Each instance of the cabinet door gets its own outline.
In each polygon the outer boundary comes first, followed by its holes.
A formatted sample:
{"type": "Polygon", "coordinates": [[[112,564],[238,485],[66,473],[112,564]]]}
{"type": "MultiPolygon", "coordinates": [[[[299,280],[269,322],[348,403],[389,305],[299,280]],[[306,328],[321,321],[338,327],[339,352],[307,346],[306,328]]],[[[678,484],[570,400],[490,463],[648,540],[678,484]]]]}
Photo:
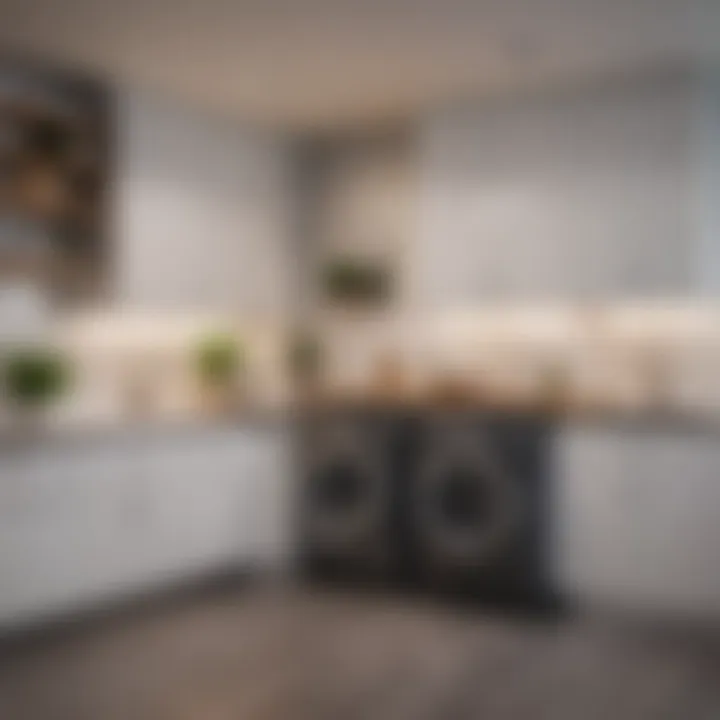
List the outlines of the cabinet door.
{"type": "Polygon", "coordinates": [[[563,585],[588,602],[626,607],[634,610],[720,617],[720,576],[717,571],[720,554],[720,531],[717,519],[720,515],[720,452],[712,438],[687,435],[677,432],[590,430],[570,429],[561,433],[558,450],[559,528],[557,554],[563,585]]]}
{"type": "Polygon", "coordinates": [[[634,474],[639,505],[637,574],[640,598],[651,607],[694,615],[711,615],[720,618],[720,574],[717,567],[720,554],[720,483],[720,452],[712,438],[680,434],[659,436],[654,434],[636,439],[632,446],[632,470],[634,474]]]}
{"type": "Polygon", "coordinates": [[[627,446],[622,436],[600,430],[569,428],[562,431],[558,439],[557,474],[556,556],[558,564],[557,573],[564,588],[573,595],[590,602],[614,601],[631,591],[636,580],[638,545],[634,485],[627,472],[627,446]]]}
{"type": "Polygon", "coordinates": [[[149,552],[159,573],[171,573],[203,569],[209,566],[239,561],[246,550],[244,539],[245,509],[243,481],[247,474],[244,446],[235,435],[222,433],[202,433],[191,437],[160,439],[152,449],[149,464],[149,474],[153,497],[153,529],[149,543],[149,552]]]}
{"type": "Polygon", "coordinates": [[[0,605],[12,618],[66,610],[112,591],[115,582],[123,577],[119,574],[120,550],[125,539],[120,531],[118,501],[122,487],[113,471],[116,467],[103,449],[73,448],[53,448],[19,456],[3,465],[2,520],[0,524],[0,605]]]}
{"type": "Polygon", "coordinates": [[[269,431],[260,429],[248,435],[249,471],[247,477],[246,496],[253,560],[255,564],[269,568],[277,568],[289,561],[290,535],[292,531],[291,510],[293,499],[293,481],[292,462],[289,436],[281,429],[269,431]]]}
{"type": "Polygon", "coordinates": [[[96,450],[85,463],[82,478],[85,503],[93,513],[92,535],[95,545],[93,573],[101,582],[100,589],[103,594],[115,595],[131,592],[145,585],[152,571],[147,552],[151,526],[151,497],[147,482],[146,462],[147,446],[145,442],[130,438],[110,443],[96,450]]]}
{"type": "Polygon", "coordinates": [[[252,474],[253,445],[252,438],[245,430],[220,431],[208,441],[205,449],[207,473],[211,482],[205,502],[206,521],[211,529],[209,537],[209,551],[221,561],[231,564],[242,564],[250,557],[252,544],[251,527],[256,510],[252,506],[248,483],[252,474]]]}
{"type": "Polygon", "coordinates": [[[508,274],[514,271],[510,264],[514,240],[511,226],[518,214],[498,194],[483,172],[475,136],[457,129],[441,126],[428,129],[421,144],[421,192],[419,233],[417,242],[411,248],[411,276],[415,281],[414,294],[420,302],[436,306],[454,306],[460,303],[490,299],[507,296],[512,281],[508,274]]]}
{"type": "Polygon", "coordinates": [[[668,295],[688,293],[692,254],[685,239],[692,233],[692,221],[687,137],[688,107],[693,107],[687,83],[649,83],[643,91],[618,91],[529,98],[521,102],[444,111],[429,119],[421,135],[421,218],[415,270],[420,298],[430,303],[458,305],[489,296],[533,299],[546,296],[567,298],[668,295]]]}
{"type": "Polygon", "coordinates": [[[56,522],[53,518],[56,508],[63,498],[58,486],[53,485],[52,466],[43,458],[31,458],[25,453],[8,458],[3,462],[0,507],[0,615],[3,621],[14,621],[48,609],[52,604],[52,574],[57,572],[58,563],[67,552],[58,542],[56,522]]]}
{"type": "Polygon", "coordinates": [[[109,455],[105,449],[80,448],[76,451],[64,450],[52,455],[52,466],[47,468],[45,476],[52,487],[47,489],[47,497],[56,494],[58,499],[44,511],[44,519],[52,533],[56,556],[52,571],[48,576],[60,600],[81,602],[109,591],[117,570],[117,556],[123,539],[117,532],[117,512],[120,487],[114,475],[109,455]]]}

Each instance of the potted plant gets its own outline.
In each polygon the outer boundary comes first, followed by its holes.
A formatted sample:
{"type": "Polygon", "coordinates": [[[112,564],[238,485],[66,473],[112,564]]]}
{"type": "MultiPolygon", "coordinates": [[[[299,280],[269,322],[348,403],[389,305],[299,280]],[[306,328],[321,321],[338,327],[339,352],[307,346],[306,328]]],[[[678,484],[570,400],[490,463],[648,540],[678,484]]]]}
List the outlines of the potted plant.
{"type": "Polygon", "coordinates": [[[291,338],[288,350],[288,369],[293,382],[298,390],[303,394],[316,388],[319,377],[322,370],[323,360],[322,348],[319,339],[308,331],[300,330],[291,338]]]}
{"type": "Polygon", "coordinates": [[[239,340],[230,333],[212,332],[200,338],[194,350],[194,360],[196,372],[206,404],[213,413],[229,411],[235,404],[238,379],[245,368],[245,352],[239,340]]]}
{"type": "Polygon", "coordinates": [[[337,257],[328,262],[324,269],[323,276],[324,289],[327,295],[331,300],[345,304],[371,304],[384,302],[389,297],[391,289],[391,275],[388,269],[379,262],[366,259],[349,257],[337,257]]]}
{"type": "Polygon", "coordinates": [[[58,350],[42,346],[12,349],[1,359],[0,370],[3,394],[21,425],[35,428],[42,420],[48,408],[63,396],[69,387],[71,374],[69,362],[58,350]]]}

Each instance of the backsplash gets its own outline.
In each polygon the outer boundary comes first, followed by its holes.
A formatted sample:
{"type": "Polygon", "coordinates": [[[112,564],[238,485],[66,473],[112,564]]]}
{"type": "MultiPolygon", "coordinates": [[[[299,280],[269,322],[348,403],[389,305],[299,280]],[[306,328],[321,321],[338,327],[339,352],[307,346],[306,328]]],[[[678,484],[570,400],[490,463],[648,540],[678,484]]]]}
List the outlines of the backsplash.
{"type": "Polygon", "coordinates": [[[201,405],[192,354],[195,343],[207,332],[228,333],[237,337],[247,352],[247,368],[238,391],[249,404],[275,405],[283,399],[286,382],[282,370],[282,344],[285,333],[272,321],[242,321],[217,315],[104,313],[103,312],[66,317],[55,325],[54,340],[71,356],[76,367],[76,381],[71,395],[57,411],[63,421],[82,423],[94,419],[111,421],[131,416],[187,417],[198,412],[201,405]]]}
{"type": "Polygon", "coordinates": [[[535,393],[548,373],[561,377],[572,397],[582,402],[603,403],[628,408],[651,405],[710,410],[720,409],[720,308],[686,303],[658,302],[587,307],[558,305],[489,307],[403,317],[392,319],[327,316],[321,324],[328,348],[329,382],[337,386],[363,388],[379,360],[391,356],[404,368],[409,384],[418,389],[439,376],[454,377],[470,385],[515,395],[535,393]]]}
{"type": "MultiPolygon", "coordinates": [[[[412,315],[387,315],[375,313],[328,313],[316,321],[324,355],[322,389],[332,397],[356,396],[380,391],[399,399],[426,395],[433,386],[450,383],[472,397],[502,402],[513,400],[534,401],[552,391],[575,405],[627,410],[644,409],[720,413],[720,307],[668,302],[587,307],[555,305],[491,307],[412,315]]],[[[64,317],[53,324],[48,336],[71,356],[76,371],[72,391],[55,411],[58,422],[77,423],[114,422],[138,415],[165,418],[196,416],[202,407],[192,356],[193,343],[209,330],[231,333],[241,341],[248,357],[238,392],[242,403],[254,407],[284,407],[292,398],[288,367],[289,328],[275,318],[242,318],[215,315],[161,314],[153,315],[96,311],[64,317]]]]}

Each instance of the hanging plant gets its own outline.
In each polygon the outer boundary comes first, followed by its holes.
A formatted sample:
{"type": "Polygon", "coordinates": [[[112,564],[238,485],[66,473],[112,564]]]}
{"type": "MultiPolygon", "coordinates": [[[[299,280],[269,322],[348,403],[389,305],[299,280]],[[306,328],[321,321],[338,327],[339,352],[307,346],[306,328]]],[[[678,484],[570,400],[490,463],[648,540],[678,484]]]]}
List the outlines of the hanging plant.
{"type": "Polygon", "coordinates": [[[324,269],[323,278],[326,295],[334,301],[347,302],[381,302],[388,299],[391,289],[391,275],[387,267],[376,261],[347,257],[342,257],[330,260],[324,269]]]}

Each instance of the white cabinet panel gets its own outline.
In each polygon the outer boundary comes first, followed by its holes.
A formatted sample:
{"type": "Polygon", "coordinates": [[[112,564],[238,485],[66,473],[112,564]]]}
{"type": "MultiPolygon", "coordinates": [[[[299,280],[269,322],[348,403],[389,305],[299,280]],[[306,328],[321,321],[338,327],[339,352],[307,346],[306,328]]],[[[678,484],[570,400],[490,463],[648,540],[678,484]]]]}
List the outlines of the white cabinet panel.
{"type": "Polygon", "coordinates": [[[294,255],[290,242],[292,211],[291,178],[291,153],[282,137],[243,131],[200,114],[182,111],[139,93],[118,94],[117,139],[119,146],[115,205],[116,229],[114,265],[116,285],[115,299],[120,305],[147,310],[188,309],[227,313],[233,311],[283,313],[290,299],[294,255]]]}
{"type": "Polygon", "coordinates": [[[193,569],[241,558],[243,509],[242,486],[246,472],[242,449],[221,436],[201,434],[181,442],[174,442],[172,438],[159,442],[152,450],[148,463],[148,481],[152,488],[152,529],[148,542],[148,551],[158,572],[173,572],[193,569]]]}
{"type": "Polygon", "coordinates": [[[170,433],[108,441],[96,447],[69,444],[12,453],[0,458],[0,623],[17,622],[119,597],[222,567],[253,563],[270,564],[282,555],[285,538],[285,513],[289,471],[280,432],[242,428],[222,430],[211,428],[186,435],[170,433]]]}
{"type": "Polygon", "coordinates": [[[254,559],[257,564],[277,567],[289,561],[290,534],[292,530],[291,511],[294,490],[291,451],[288,437],[283,432],[275,434],[254,435],[249,445],[251,449],[250,471],[248,475],[248,508],[252,508],[251,528],[254,559]]]}
{"type": "Polygon", "coordinates": [[[623,606],[644,611],[720,617],[720,575],[717,571],[720,554],[720,450],[712,436],[685,434],[680,430],[631,430],[625,432],[599,428],[576,428],[563,431],[558,444],[558,476],[560,504],[558,546],[561,576],[565,587],[588,602],[623,606]]]}
{"type": "Polygon", "coordinates": [[[707,614],[720,615],[720,574],[717,567],[720,554],[720,533],[718,522],[720,515],[720,452],[712,438],[687,436],[669,437],[649,435],[632,444],[630,468],[634,476],[639,508],[638,516],[637,563],[641,595],[649,604],[707,614]]]}
{"type": "Polygon", "coordinates": [[[289,469],[283,450],[283,444],[272,431],[241,429],[199,434],[180,443],[168,440],[153,447],[148,469],[149,481],[152,487],[152,505],[153,529],[148,544],[148,553],[159,572],[173,573],[221,564],[266,563],[279,556],[285,537],[285,508],[289,469]]]}
{"type": "Polygon", "coordinates": [[[19,455],[2,463],[2,515],[0,525],[0,613],[8,615],[41,613],[59,607],[66,607],[113,592],[116,584],[126,579],[128,569],[127,538],[123,514],[123,499],[134,471],[133,459],[125,457],[122,463],[115,453],[102,449],[80,448],[42,451],[36,455],[19,455]]]}
{"type": "Polygon", "coordinates": [[[421,136],[421,188],[419,233],[411,264],[416,299],[425,304],[455,306],[489,298],[606,297],[681,294],[689,292],[694,258],[692,210],[691,115],[693,105],[692,84],[679,77],[668,77],[636,87],[620,85],[592,91],[568,92],[444,111],[429,120],[421,136]]]}
{"type": "Polygon", "coordinates": [[[583,597],[602,597],[623,591],[622,587],[634,582],[635,527],[629,503],[633,490],[627,482],[623,444],[616,436],[574,429],[565,431],[559,439],[559,456],[557,481],[559,502],[558,525],[561,540],[558,544],[559,574],[566,589],[583,597]]]}
{"type": "Polygon", "coordinates": [[[22,455],[3,459],[0,474],[2,481],[0,490],[0,618],[11,617],[22,612],[26,607],[31,610],[42,604],[40,600],[47,595],[46,589],[41,585],[48,582],[43,572],[30,572],[29,568],[41,561],[47,569],[55,559],[52,555],[56,543],[51,529],[47,524],[47,507],[54,500],[43,496],[45,476],[39,476],[40,465],[38,460],[22,455]]]}

